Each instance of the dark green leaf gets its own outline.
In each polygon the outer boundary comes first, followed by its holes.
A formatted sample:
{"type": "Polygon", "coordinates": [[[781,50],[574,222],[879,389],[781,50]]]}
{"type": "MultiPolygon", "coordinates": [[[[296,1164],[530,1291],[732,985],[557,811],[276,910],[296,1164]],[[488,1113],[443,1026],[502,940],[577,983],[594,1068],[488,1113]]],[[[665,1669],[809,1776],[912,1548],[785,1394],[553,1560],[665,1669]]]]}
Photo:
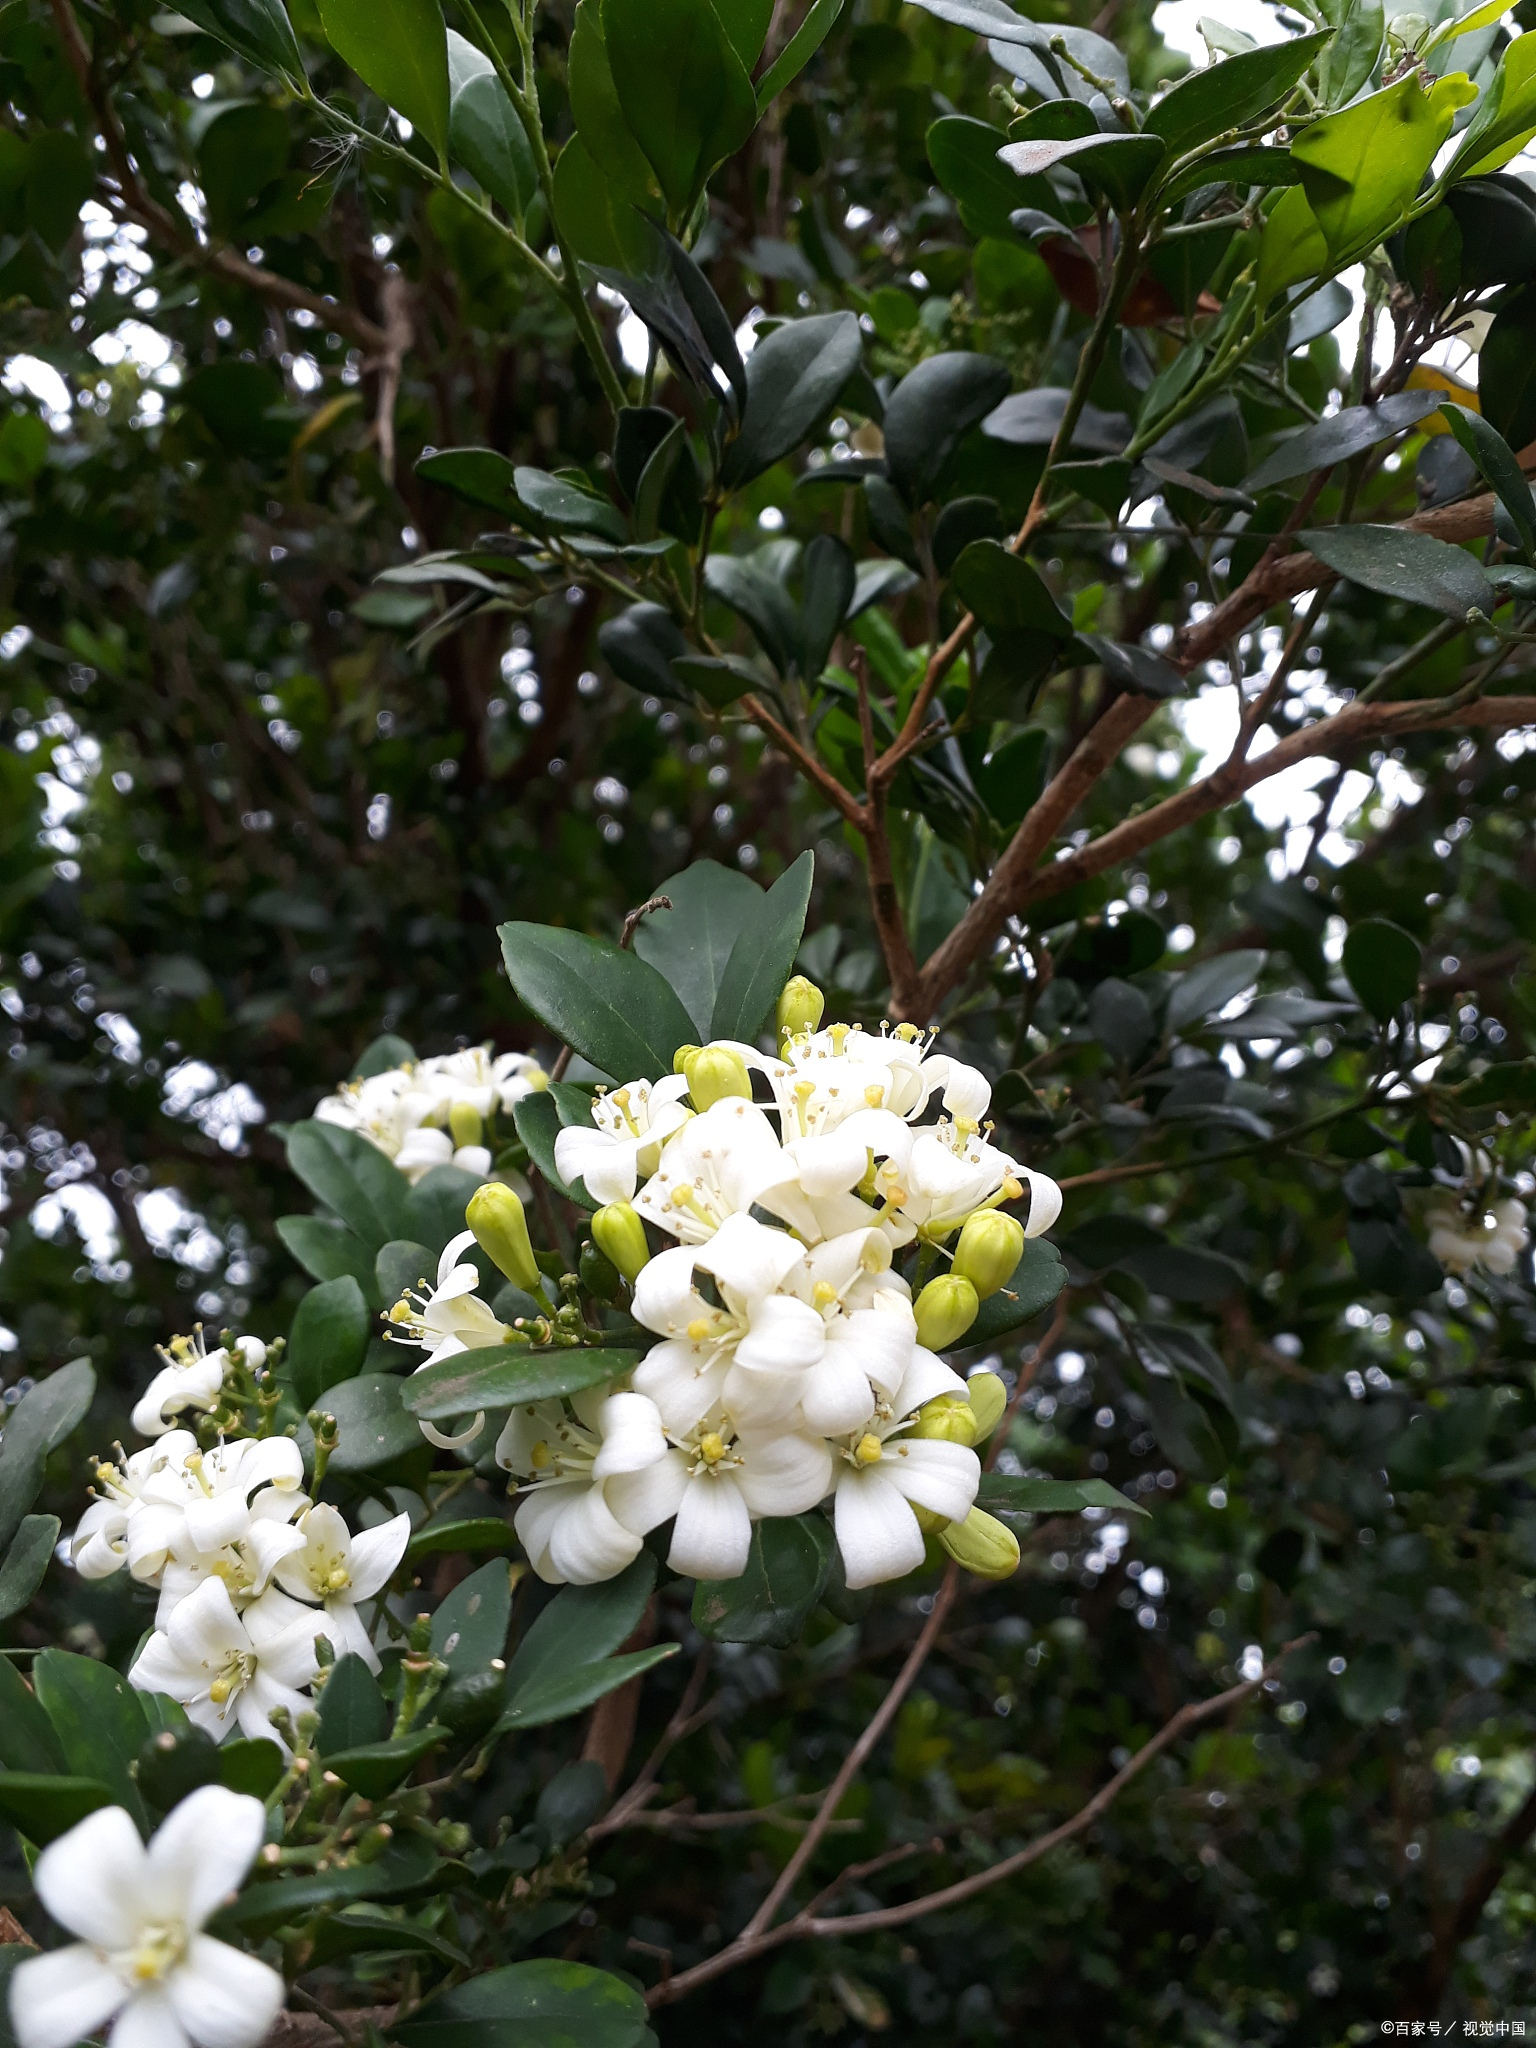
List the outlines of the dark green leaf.
{"type": "MultiPolygon", "coordinates": [[[[1062,387],[1044,387],[1008,395],[982,422],[982,431],[988,438],[1016,446],[1050,447],[1066,413],[1069,393],[1062,387]]],[[[1081,407],[1071,435],[1070,447],[1116,456],[1131,437],[1131,422],[1125,414],[1108,412],[1091,404],[1081,407]]],[[[1112,510],[1117,510],[1125,497],[1122,490],[1112,510]]],[[[1118,484],[1119,472],[1113,472],[1113,480],[1118,484]]]]}
{"type": "Polygon", "coordinates": [[[713,1031],[712,1022],[720,981],[739,934],[752,923],[764,892],[740,871],[706,859],[661,882],[654,893],[669,900],[672,909],[651,912],[635,929],[633,950],[667,980],[688,1011],[701,1044],[713,1036],[739,1035],[713,1031]]]}
{"type": "Polygon", "coordinates": [[[432,1845],[424,1836],[401,1830],[376,1860],[296,1877],[283,1877],[248,1884],[235,1902],[221,1911],[219,1920],[225,1927],[247,1929],[258,1936],[275,1927],[304,1918],[312,1910],[364,1898],[387,1897],[420,1890],[429,1884],[440,1862],[432,1845]]]}
{"type": "Polygon", "coordinates": [[[1060,1240],[1060,1250],[1088,1273],[1105,1272],[1133,1253],[1167,1244],[1166,1235],[1134,1215],[1107,1215],[1094,1218],[1064,1234],[1060,1240]]]}
{"type": "Polygon", "coordinates": [[[1125,690],[1164,699],[1186,694],[1189,686],[1187,677],[1171,663],[1153,651],[1142,646],[1116,642],[1095,633],[1085,633],[1078,636],[1073,646],[1087,650],[1087,657],[1100,663],[1110,677],[1125,690]]]}
{"type": "Polygon", "coordinates": [[[447,32],[451,95],[448,145],[453,158],[467,169],[489,196],[497,201],[513,219],[519,222],[538,190],[538,174],[527,135],[489,57],[451,29],[447,32]]]}
{"type": "Polygon", "coordinates": [[[80,209],[96,188],[91,163],[80,140],[67,129],[55,128],[38,132],[28,151],[26,171],[26,203],[28,223],[51,250],[61,251],[76,230],[80,209]]]}
{"type": "Polygon", "coordinates": [[[1364,1284],[1397,1299],[1414,1300],[1435,1292],[1445,1279],[1438,1262],[1402,1218],[1390,1220],[1374,1215],[1353,1212],[1346,1221],[1346,1235],[1359,1278],[1364,1284]]]}
{"type": "Polygon", "coordinates": [[[68,1769],[82,1777],[97,1779],[109,1786],[116,1802],[125,1806],[142,1830],[147,1818],[132,1768],[149,1731],[139,1696],[123,1676],[101,1662],[51,1647],[41,1652],[34,1662],[32,1683],[57,1733],[68,1769]]]}
{"type": "Polygon", "coordinates": [[[1010,831],[1019,824],[1043,791],[1050,754],[1051,737],[1043,727],[1034,726],[1013,735],[971,775],[990,815],[1003,830],[1010,831]]]}
{"type": "Polygon", "coordinates": [[[0,1768],[26,1774],[61,1774],[67,1769],[63,1747],[44,1706],[23,1679],[11,1658],[0,1658],[0,1768]]]}
{"type": "Polygon", "coordinates": [[[6,1620],[26,1607],[42,1583],[60,1534],[60,1522],[57,1516],[28,1514],[22,1521],[0,1567],[0,1620],[6,1620]]]}
{"type": "Polygon", "coordinates": [[[1301,532],[1298,539],[1331,569],[1366,588],[1461,619],[1474,607],[1490,617],[1497,607],[1498,599],[1475,559],[1465,551],[1421,533],[1398,527],[1359,524],[1301,532]]]}
{"type": "Polygon", "coordinates": [[[853,603],[857,582],[855,561],[847,545],[835,535],[819,534],[806,547],[804,559],[800,627],[800,666],[803,679],[814,686],[825,668],[834,641],[853,603]]]}
{"type": "Polygon", "coordinates": [[[627,125],[655,171],[673,217],[685,218],[712,170],[746,141],[757,121],[756,99],[749,76],[708,0],[603,0],[601,22],[613,79],[627,125]]]}
{"type": "Polygon", "coordinates": [[[47,1455],[63,1443],[83,1421],[95,1394],[95,1374],[88,1360],[78,1358],[29,1389],[8,1416],[0,1440],[0,1544],[9,1545],[40,1491],[47,1455]]]}
{"type": "Polygon", "coordinates": [[[1340,1700],[1346,1715],[1355,1722],[1364,1724],[1376,1721],[1403,1704],[1407,1689],[1407,1676],[1396,1646],[1389,1643],[1370,1643],[1351,1657],[1339,1684],[1340,1700]]]}
{"type": "Polygon", "coordinates": [[[786,676],[796,663],[801,624],[787,588],[773,573],[751,557],[712,554],[706,564],[705,581],[710,592],[744,617],[779,675],[786,676]]]}
{"type": "Polygon", "coordinates": [[[541,1684],[570,1669],[604,1660],[629,1637],[641,1620],[655,1587],[657,1569],[655,1557],[644,1551],[620,1575],[596,1586],[564,1588],[542,1609],[520,1643],[506,1673],[509,1701],[524,1685],[541,1684]]]}
{"type": "Polygon", "coordinates": [[[1137,203],[1169,153],[1164,141],[1152,132],[1138,135],[1088,135],[1073,139],[1026,141],[1009,144],[999,151],[1000,159],[1021,177],[1042,176],[1059,165],[1065,165],[1103,193],[1117,212],[1128,212],[1137,203]]]}
{"type": "Polygon", "coordinates": [[[1239,1290],[1243,1284],[1241,1272],[1226,1258],[1196,1248],[1166,1245],[1127,1254],[1116,1262],[1118,1269],[1140,1280],[1151,1291],[1180,1302],[1209,1302],[1225,1299],[1239,1290]]]}
{"type": "Polygon", "coordinates": [[[1162,137],[1172,155],[1179,155],[1229,129],[1240,128],[1281,101],[1330,42],[1331,30],[1323,30],[1237,54],[1188,74],[1156,103],[1147,116],[1145,131],[1162,137]]]}
{"type": "MultiPolygon", "coordinates": [[[[146,1740],[136,1762],[136,1776],[141,1791],[151,1807],[166,1813],[197,1788],[220,1781],[220,1750],[210,1735],[188,1723],[157,1731],[146,1740]]],[[[183,1712],[175,1702],[166,1703],[186,1720],[183,1712]]],[[[157,1702],[165,1696],[151,1695],[157,1702]]]]}
{"type": "Polygon", "coordinates": [[[454,1677],[463,1677],[488,1668],[504,1651],[511,1612],[511,1584],[507,1563],[498,1559],[485,1564],[457,1585],[434,1612],[431,1628],[432,1653],[447,1663],[454,1677]]]}
{"type": "Polygon", "coordinates": [[[1385,27],[1383,0],[1321,0],[1318,13],[1335,31],[1334,41],[1321,57],[1319,72],[1325,104],[1330,108],[1345,107],[1371,78],[1384,41],[1385,27]]]}
{"type": "Polygon", "coordinates": [[[516,507],[515,467],[506,457],[490,449],[467,447],[436,450],[418,460],[415,473],[425,481],[449,490],[471,503],[487,507],[508,517],[516,507]]]}
{"type": "Polygon", "coordinates": [[[554,1155],[555,1140],[562,1125],[558,1100],[547,1090],[534,1092],[514,1104],[513,1114],[515,1126],[532,1164],[551,1187],[591,1211],[598,1206],[587,1193],[581,1179],[571,1187],[562,1181],[556,1170],[554,1155]]]}
{"type": "Polygon", "coordinates": [[[319,0],[321,21],[328,41],[341,57],[378,96],[422,131],[440,155],[447,151],[450,95],[445,24],[437,0],[319,0]]]}
{"type": "Polygon", "coordinates": [[[371,1246],[346,1224],[331,1216],[292,1216],[276,1219],[277,1236],[294,1259],[313,1279],[331,1281],[350,1275],[362,1289],[371,1306],[382,1305],[376,1290],[376,1256],[371,1246]]]}
{"type": "Polygon", "coordinates": [[[580,132],[560,149],[553,180],[554,211],[562,232],[575,254],[600,274],[640,275],[657,260],[659,248],[654,225],[638,210],[627,192],[608,177],[594,158],[580,132]]]}
{"type": "Polygon", "coordinates": [[[1145,1516],[1149,1512],[1103,1480],[1066,1481],[1030,1478],[991,1472],[983,1473],[976,1504],[987,1511],[1024,1512],[1048,1514],[1073,1513],[1093,1506],[1145,1516]]]}
{"type": "Polygon", "coordinates": [[[382,1033],[370,1042],[353,1066],[350,1078],[355,1081],[370,1078],[398,1067],[415,1064],[417,1054],[410,1042],[395,1033],[382,1033]]]}
{"type": "Polygon", "coordinates": [[[1267,956],[1260,950],[1242,949],[1227,953],[1218,954],[1189,968],[1175,981],[1165,1012],[1165,1029],[1176,1034],[1219,1011],[1255,983],[1267,956]]]}
{"type": "Polygon", "coordinates": [[[857,316],[845,311],[787,322],[757,343],[746,362],[747,401],[739,434],[727,444],[722,464],[722,479],[733,489],[750,481],[798,447],[824,417],[860,363],[861,337],[857,316]]]}
{"type": "Polygon", "coordinates": [[[90,1813],[102,1807],[121,1803],[116,1792],[98,1779],[77,1776],[26,1774],[0,1771],[0,1816],[40,1848],[69,1830],[90,1813]]]}
{"type": "Polygon", "coordinates": [[[800,947],[814,874],[814,854],[809,850],[801,854],[765,894],[760,892],[750,920],[744,922],[724,968],[711,1019],[710,1036],[753,1042],[765,1023],[792,971],[800,947]]]}
{"type": "Polygon", "coordinates": [[[655,1079],[671,1072],[675,1049],[692,1039],[693,1024],[674,991],[645,961],[611,944],[555,927],[515,922],[498,927],[508,975],[521,1002],[557,1037],[614,1080],[655,1079]]]}
{"type": "Polygon", "coordinates": [[[926,358],[903,379],[887,405],[884,424],[885,452],[890,481],[910,505],[917,506],[927,498],[942,466],[964,432],[995,409],[1008,394],[1010,380],[1006,366],[991,356],[951,351],[926,358]]]}
{"type": "Polygon", "coordinates": [[[1109,977],[1097,985],[1089,999],[1088,1020],[1093,1034],[1116,1061],[1133,1063],[1155,1035],[1156,1027],[1152,1009],[1144,993],[1132,983],[1116,977],[1109,977]]]}
{"type": "Polygon", "coordinates": [[[287,1138],[288,1165],[313,1195],[343,1220],[374,1253],[387,1241],[408,1236],[406,1204],[409,1184],[382,1152],[356,1132],[313,1119],[290,1126],[287,1138]]]}
{"type": "Polygon", "coordinates": [[[519,1686],[496,1725],[503,1733],[543,1725],[578,1714],[610,1692],[676,1654],[679,1644],[669,1643],[584,1665],[519,1686]]]}
{"type": "Polygon", "coordinates": [[[375,1676],[361,1656],[350,1652],[333,1665],[320,1697],[320,1720],[315,1742],[320,1757],[327,1758],[336,1751],[379,1743],[388,1735],[391,1714],[375,1676]]]}
{"type": "Polygon", "coordinates": [[[1351,987],[1378,1022],[1387,1023],[1418,994],[1422,958],[1418,942],[1400,927],[1384,919],[1370,917],[1352,926],[1345,939],[1343,965],[1351,987]]]}
{"type": "Polygon", "coordinates": [[[426,1753],[449,1738],[449,1730],[435,1723],[413,1731],[399,1740],[384,1740],[339,1750],[324,1757],[326,1770],[341,1779],[348,1789],[366,1799],[379,1799],[398,1788],[426,1753]]]}
{"type": "Polygon", "coordinates": [[[428,1250],[433,1266],[449,1240],[465,1231],[467,1206],[480,1184],[479,1177],[449,1163],[431,1168],[410,1190],[406,1205],[407,1237],[428,1250]]]}
{"type": "Polygon", "coordinates": [[[620,1979],[579,1963],[542,1958],[490,1971],[433,1998],[391,2031],[400,2048],[640,2048],[648,2032],[642,1995],[620,1979]]]}
{"type": "Polygon", "coordinates": [[[471,1959],[453,1943],[416,1920],[404,1917],[398,1909],[355,1903],[330,1912],[314,1925],[314,1946],[309,1957],[309,1967],[321,1967],[344,1957],[431,1954],[464,1971],[471,1968],[471,1959]]]}
{"type": "Polygon", "coordinates": [[[582,487],[530,466],[517,466],[514,471],[514,485],[519,502],[545,528],[556,533],[596,534],[620,544],[628,538],[627,521],[611,502],[582,487]]]}
{"type": "Polygon", "coordinates": [[[812,0],[812,4],[780,54],[756,85],[756,103],[759,116],[791,84],[818,50],[842,13],[846,0],[812,0]]]}
{"type": "Polygon", "coordinates": [[[569,1764],[559,1771],[540,1794],[536,1808],[535,1821],[556,1849],[562,1849],[581,1835],[609,1802],[606,1775],[600,1763],[584,1760],[569,1764]]]}
{"type": "Polygon", "coordinates": [[[1276,484],[1334,466],[1396,434],[1408,430],[1439,408],[1443,393],[1427,391],[1403,391],[1369,406],[1352,406],[1301,430],[1280,443],[1244,480],[1249,491],[1265,490],[1276,484]]]}
{"type": "Polygon", "coordinates": [[[293,79],[303,79],[304,68],[289,20],[280,0],[191,0],[191,5],[177,10],[262,70],[286,74],[293,79]]]}
{"type": "Polygon", "coordinates": [[[765,1519],[754,1524],[747,1566],[738,1579],[697,1582],[691,1614],[695,1628],[707,1639],[784,1647],[798,1639],[826,1584],[833,1542],[832,1529],[824,1516],[813,1513],[791,1518],[765,1519]]]}
{"type": "Polygon", "coordinates": [[[288,162],[289,126],[283,112],[267,103],[257,102],[232,107],[217,117],[204,132],[199,147],[199,174],[207,205],[210,224],[219,236],[230,236],[238,221],[268,185],[280,176],[288,162]]]}
{"type": "Polygon", "coordinates": [[[968,1346],[990,1345],[1037,1317],[1056,1300],[1069,1278],[1055,1245],[1040,1237],[1026,1241],[1023,1256],[1007,1286],[981,1303],[980,1311],[964,1340],[968,1346]]]}
{"type": "MultiPolygon", "coordinates": [[[[329,1460],[329,1469],[340,1472],[366,1471],[387,1465],[421,1447],[422,1437],[414,1418],[401,1405],[402,1381],[389,1373],[363,1373],[328,1389],[316,1402],[320,1410],[335,1417],[339,1433],[337,1447],[329,1460]]],[[[299,1441],[307,1459],[311,1454],[311,1436],[306,1424],[299,1432],[299,1441]]]]}
{"type": "Polygon", "coordinates": [[[451,1519],[430,1523],[415,1533],[406,1547],[406,1563],[414,1563],[425,1557],[453,1554],[471,1554],[487,1551],[508,1551],[515,1547],[516,1539],[511,1525],[500,1518],[484,1515],[476,1515],[457,1520],[451,1519]]]}
{"type": "Polygon", "coordinates": [[[225,1788],[264,1800],[280,1781],[285,1769],[284,1754],[275,1742],[265,1738],[236,1738],[223,1742],[218,1749],[218,1778],[225,1788]]]}
{"type": "Polygon", "coordinates": [[[958,202],[963,223],[973,235],[1012,238],[1011,214],[1019,208],[1040,203],[1028,185],[997,154],[1006,138],[987,122],[960,115],[946,115],[930,127],[925,138],[928,157],[938,183],[958,202]]]}
{"type": "Polygon", "coordinates": [[[992,634],[1029,631],[1062,641],[1071,640],[1074,628],[1037,572],[1023,557],[994,540],[976,540],[966,547],[956,563],[951,578],[958,597],[992,634]]]}
{"type": "Polygon", "coordinates": [[[291,1328],[288,1349],[282,1361],[281,1376],[291,1384],[302,1408],[310,1409],[325,1390],[361,1371],[372,1329],[368,1305],[356,1280],[348,1276],[323,1283],[309,1291],[301,1301],[291,1328]]]}
{"type": "Polygon", "coordinates": [[[437,1258],[425,1244],[412,1240],[391,1240],[378,1251],[374,1266],[375,1298],[381,1306],[393,1306],[408,1289],[432,1284],[437,1258]]]}
{"type": "Polygon", "coordinates": [[[688,652],[687,640],[664,607],[649,602],[636,604],[603,623],[598,632],[598,646],[620,679],[644,694],[683,701],[687,698],[671,663],[688,652]]]}
{"type": "Polygon", "coordinates": [[[1536,527],[1531,489],[1512,450],[1499,432],[1476,412],[1449,402],[1440,408],[1454,436],[1493,488],[1512,520],[1527,558],[1536,557],[1536,527]]]}
{"type": "Polygon", "coordinates": [[[509,1345],[462,1352],[420,1369],[403,1382],[403,1399],[410,1414],[431,1420],[551,1398],[603,1384],[631,1371],[639,1360],[635,1352],[575,1347],[541,1350],[509,1345]]]}

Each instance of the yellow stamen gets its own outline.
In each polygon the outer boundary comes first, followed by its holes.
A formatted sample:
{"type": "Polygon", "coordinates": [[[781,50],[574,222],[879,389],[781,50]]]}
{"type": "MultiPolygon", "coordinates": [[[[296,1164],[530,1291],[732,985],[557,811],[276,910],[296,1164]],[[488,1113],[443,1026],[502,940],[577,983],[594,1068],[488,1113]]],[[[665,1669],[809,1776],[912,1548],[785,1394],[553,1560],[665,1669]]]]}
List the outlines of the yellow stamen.
{"type": "Polygon", "coordinates": [[[867,1105],[873,1108],[879,1108],[883,1104],[885,1092],[884,1084],[874,1083],[867,1086],[864,1091],[864,1098],[867,1105]]]}
{"type": "Polygon", "coordinates": [[[553,1462],[552,1455],[546,1442],[540,1440],[534,1444],[530,1453],[530,1463],[535,1472],[547,1469],[553,1462]]]}
{"type": "Polygon", "coordinates": [[[883,1447],[880,1439],[872,1433],[865,1433],[854,1450],[854,1461],[861,1466],[868,1466],[881,1460],[883,1453],[883,1447]]]}
{"type": "Polygon", "coordinates": [[[713,1319],[708,1317],[696,1317],[688,1323],[686,1333],[691,1342],[702,1343],[708,1340],[713,1331],[713,1319]]]}
{"type": "Polygon", "coordinates": [[[813,1288],[813,1305],[819,1309],[825,1309],[837,1300],[837,1291],[828,1281],[818,1281],[813,1288]]]}
{"type": "Polygon", "coordinates": [[[706,1463],[712,1466],[717,1464],[724,1458],[726,1447],[722,1438],[717,1432],[708,1432],[700,1439],[699,1448],[700,1454],[706,1463]]]}

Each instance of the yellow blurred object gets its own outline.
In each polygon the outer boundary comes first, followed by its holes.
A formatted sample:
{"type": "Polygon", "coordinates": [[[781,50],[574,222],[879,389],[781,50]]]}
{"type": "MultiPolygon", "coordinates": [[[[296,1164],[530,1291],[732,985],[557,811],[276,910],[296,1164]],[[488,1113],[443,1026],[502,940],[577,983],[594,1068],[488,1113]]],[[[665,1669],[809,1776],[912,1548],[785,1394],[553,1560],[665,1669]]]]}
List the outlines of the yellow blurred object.
{"type": "MultiPolygon", "coordinates": [[[[1477,390],[1464,384],[1448,371],[1435,366],[1420,364],[1409,375],[1405,388],[1412,390],[1440,391],[1457,404],[1480,415],[1481,409],[1477,390]]],[[[1449,432],[1449,427],[1442,413],[1436,412],[1420,422],[1416,430],[1428,434],[1443,434],[1449,432]]]]}

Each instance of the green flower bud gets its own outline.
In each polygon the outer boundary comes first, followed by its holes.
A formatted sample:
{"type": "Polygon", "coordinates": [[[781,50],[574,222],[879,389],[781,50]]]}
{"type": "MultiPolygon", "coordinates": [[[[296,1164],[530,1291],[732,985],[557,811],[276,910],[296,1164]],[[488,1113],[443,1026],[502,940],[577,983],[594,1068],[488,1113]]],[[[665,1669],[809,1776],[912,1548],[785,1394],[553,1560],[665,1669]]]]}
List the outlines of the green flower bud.
{"type": "Polygon", "coordinates": [[[909,1503],[920,1528],[924,1535],[928,1537],[938,1536],[950,1526],[948,1519],[934,1511],[915,1503],[909,1503]]]}
{"type": "Polygon", "coordinates": [[[480,1145],[483,1138],[483,1120],[478,1110],[471,1104],[463,1102],[455,1102],[449,1112],[449,1129],[455,1148],[480,1145]]]}
{"type": "Polygon", "coordinates": [[[976,1288],[968,1278],[953,1273],[934,1278],[925,1286],[914,1305],[919,1343],[932,1351],[941,1351],[956,1343],[972,1325],[979,1311],[979,1299],[976,1288]]]}
{"type": "Polygon", "coordinates": [[[819,1025],[825,1009],[825,998],[822,991],[805,976],[797,975],[787,982],[779,997],[776,1009],[776,1020],[781,1039],[801,1031],[814,1031],[819,1025]]]}
{"type": "Polygon", "coordinates": [[[967,1382],[967,1395],[974,1422],[973,1442],[982,1442],[992,1434],[1001,1420],[1007,1408],[1008,1394],[1005,1384],[997,1375],[989,1372],[979,1372],[972,1375],[967,1382]]]}
{"type": "Polygon", "coordinates": [[[696,1045],[689,1043],[678,1047],[674,1055],[673,1068],[674,1074],[685,1074],[687,1061],[701,1049],[696,1045]]]}
{"type": "Polygon", "coordinates": [[[953,1442],[968,1447],[974,1443],[976,1435],[975,1417],[968,1401],[962,1396],[946,1393],[922,1406],[908,1434],[916,1438],[953,1442]]]}
{"type": "Polygon", "coordinates": [[[696,1109],[702,1113],[719,1101],[730,1098],[751,1098],[751,1083],[745,1062],[739,1054],[723,1046],[713,1045],[689,1053],[682,1066],[688,1082],[690,1096],[696,1109]]]}
{"type": "Polygon", "coordinates": [[[980,1298],[985,1299],[996,1293],[1007,1284],[1018,1266],[1024,1247],[1024,1230],[1017,1220],[994,1209],[983,1209],[975,1212],[966,1220],[955,1248],[952,1271],[972,1281],[980,1298]]]}
{"type": "Polygon", "coordinates": [[[488,1182],[478,1188],[466,1207],[466,1223],[481,1246],[501,1272],[525,1292],[538,1293],[540,1274],[531,1245],[523,1205],[516,1193],[502,1182],[488,1182]]]}
{"type": "Polygon", "coordinates": [[[601,1208],[592,1215],[589,1225],[595,1246],[631,1285],[651,1257],[642,1219],[629,1201],[618,1201],[601,1208]]]}
{"type": "Polygon", "coordinates": [[[965,1570],[983,1579],[1000,1580],[1011,1576],[1019,1564],[1020,1546],[1013,1532],[998,1519],[974,1507],[964,1522],[952,1522],[938,1534],[938,1541],[946,1553],[965,1570]]]}

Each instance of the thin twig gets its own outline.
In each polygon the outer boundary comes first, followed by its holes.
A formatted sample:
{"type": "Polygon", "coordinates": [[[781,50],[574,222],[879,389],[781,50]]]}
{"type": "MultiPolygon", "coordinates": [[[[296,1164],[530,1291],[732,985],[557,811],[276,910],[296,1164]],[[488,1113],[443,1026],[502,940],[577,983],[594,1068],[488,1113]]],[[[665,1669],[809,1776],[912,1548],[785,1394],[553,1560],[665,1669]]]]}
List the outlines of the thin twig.
{"type": "Polygon", "coordinates": [[[653,1791],[662,1762],[679,1741],[710,1717],[716,1709],[713,1702],[701,1713],[696,1711],[711,1662],[712,1648],[706,1643],[695,1662],[680,1701],[656,1745],[635,1779],[605,1815],[588,1832],[593,1839],[619,1831],[645,1804],[653,1791]]]}

